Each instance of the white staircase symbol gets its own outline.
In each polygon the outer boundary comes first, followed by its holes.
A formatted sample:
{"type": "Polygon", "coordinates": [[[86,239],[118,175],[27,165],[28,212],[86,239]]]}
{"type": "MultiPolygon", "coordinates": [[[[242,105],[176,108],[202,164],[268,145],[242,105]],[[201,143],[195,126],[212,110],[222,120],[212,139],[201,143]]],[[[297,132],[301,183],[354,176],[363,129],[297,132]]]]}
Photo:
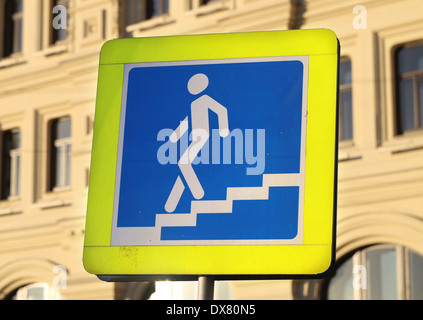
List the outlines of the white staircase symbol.
{"type": "MultiPolygon", "coordinates": [[[[235,187],[227,188],[226,200],[199,200],[191,201],[190,213],[162,213],[156,214],[155,226],[147,227],[133,227],[115,228],[111,238],[111,245],[117,245],[122,246],[135,244],[141,246],[166,245],[181,245],[181,240],[162,240],[161,235],[162,227],[170,227],[197,226],[197,214],[231,214],[233,207],[233,201],[264,200],[269,200],[269,187],[283,187],[296,186],[300,188],[299,197],[299,204],[303,203],[304,174],[300,173],[298,174],[268,174],[263,175],[263,182],[261,187],[235,187]]],[[[281,240],[277,240],[279,242],[296,244],[301,242],[301,230],[300,228],[298,239],[281,240]]],[[[202,240],[191,240],[183,244],[204,244],[202,240]]],[[[227,243],[225,240],[215,240],[214,244],[227,243]]],[[[274,243],[275,240],[261,240],[261,243],[274,243]]],[[[252,243],[256,244],[258,240],[251,240],[252,243]]],[[[241,240],[242,244],[246,244],[246,240],[241,240]]],[[[231,245],[237,241],[231,240],[231,245]]],[[[207,244],[212,243],[207,239],[207,244]]]]}
{"type": "Polygon", "coordinates": [[[220,213],[225,214],[232,213],[233,201],[236,200],[268,200],[270,187],[302,186],[304,177],[302,174],[265,174],[263,177],[263,187],[241,187],[227,188],[227,193],[226,200],[218,200],[192,201],[190,213],[165,213],[156,215],[156,228],[159,228],[167,226],[196,226],[197,222],[197,215],[200,214],[220,213]]]}

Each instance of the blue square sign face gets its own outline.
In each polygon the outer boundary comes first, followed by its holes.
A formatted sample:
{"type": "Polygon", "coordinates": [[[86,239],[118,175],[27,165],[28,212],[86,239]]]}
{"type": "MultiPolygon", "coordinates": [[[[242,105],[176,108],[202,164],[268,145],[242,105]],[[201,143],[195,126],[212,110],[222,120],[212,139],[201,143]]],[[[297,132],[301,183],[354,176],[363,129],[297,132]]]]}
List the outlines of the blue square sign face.
{"type": "Polygon", "coordinates": [[[305,155],[308,60],[307,56],[279,57],[125,64],[125,70],[121,112],[111,246],[221,245],[244,244],[302,244],[305,155]]]}

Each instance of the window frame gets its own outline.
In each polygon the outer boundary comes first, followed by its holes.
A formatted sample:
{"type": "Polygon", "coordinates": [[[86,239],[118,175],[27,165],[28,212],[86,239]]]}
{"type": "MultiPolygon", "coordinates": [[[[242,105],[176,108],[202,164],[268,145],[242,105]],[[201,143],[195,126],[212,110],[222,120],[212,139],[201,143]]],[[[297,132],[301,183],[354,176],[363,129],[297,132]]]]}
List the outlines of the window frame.
{"type": "MultiPolygon", "coordinates": [[[[61,29],[57,30],[52,27],[51,23],[55,17],[52,11],[55,6],[58,5],[64,6],[68,11],[69,7],[69,0],[49,0],[50,20],[49,44],[49,46],[56,46],[67,42],[68,38],[68,29],[61,29]],[[60,38],[60,33],[64,34],[64,38],[60,38]]],[[[67,18],[67,22],[69,19],[69,14],[66,11],[67,18]]]]}
{"type": "Polygon", "coordinates": [[[351,67],[351,82],[347,84],[342,84],[342,86],[339,82],[339,116],[338,114],[339,122],[339,140],[341,143],[350,142],[354,141],[354,121],[353,117],[354,113],[353,95],[352,76],[352,59],[348,56],[344,56],[340,58],[340,64],[347,61],[350,61],[351,67]],[[351,138],[345,139],[342,134],[343,132],[343,128],[344,124],[342,120],[343,118],[343,109],[341,96],[343,92],[348,92],[346,91],[351,91],[351,130],[352,130],[351,134],[351,138]]]}
{"type": "Polygon", "coordinates": [[[22,161],[21,154],[21,141],[22,137],[21,130],[18,128],[9,130],[13,133],[19,132],[20,137],[19,146],[10,150],[11,165],[10,174],[10,194],[7,200],[11,200],[19,198],[20,194],[20,189],[21,185],[20,182],[22,169],[21,162],[22,161]]]}
{"type": "Polygon", "coordinates": [[[39,50],[44,52],[47,54],[52,54],[61,52],[66,51],[66,47],[69,41],[69,15],[67,12],[67,29],[63,30],[64,29],[56,30],[54,29],[52,23],[55,16],[53,12],[53,8],[57,5],[61,5],[65,7],[69,10],[70,0],[39,0],[39,26],[40,30],[39,41],[39,50]],[[63,31],[65,36],[61,39],[56,35],[63,31]]]}
{"type": "Polygon", "coordinates": [[[13,24],[14,24],[13,35],[13,51],[12,55],[15,54],[22,52],[23,39],[23,0],[18,0],[21,4],[20,3],[21,8],[20,11],[17,9],[12,16],[13,24]]]}
{"type": "MultiPolygon", "coordinates": [[[[353,257],[353,266],[365,266],[366,270],[366,276],[369,277],[368,260],[368,253],[384,250],[395,250],[396,274],[396,286],[397,290],[396,297],[397,300],[404,300],[404,290],[403,288],[405,284],[403,275],[404,271],[403,260],[404,253],[405,248],[398,245],[386,244],[381,244],[368,247],[357,252],[353,257]]],[[[369,282],[367,282],[367,289],[354,289],[354,298],[361,300],[368,300],[369,286],[369,282]]]]}
{"type": "Polygon", "coordinates": [[[33,283],[22,287],[18,289],[16,293],[15,300],[28,300],[28,291],[34,288],[38,288],[43,290],[43,298],[40,300],[49,300],[49,285],[46,283],[40,282],[36,282],[38,283],[33,283]]]}
{"type": "Polygon", "coordinates": [[[128,8],[128,0],[125,0],[124,3],[124,7],[125,25],[128,26],[137,24],[142,23],[161,16],[169,14],[169,0],[158,0],[159,7],[156,13],[152,12],[150,16],[147,10],[147,0],[130,0],[131,4],[128,8]],[[137,13],[137,6],[142,11],[137,13]],[[132,15],[128,18],[128,11],[132,15]],[[164,3],[167,2],[167,5],[164,3]]]}
{"type": "MultiPolygon", "coordinates": [[[[359,249],[341,260],[337,268],[352,259],[353,267],[361,266],[365,266],[365,274],[360,274],[364,277],[360,278],[366,280],[370,277],[367,262],[367,254],[374,251],[389,249],[394,249],[396,254],[396,283],[397,291],[396,300],[407,300],[411,299],[411,283],[412,281],[411,276],[410,257],[411,253],[417,254],[421,256],[421,254],[407,247],[397,244],[376,244],[363,248],[359,249]]],[[[354,300],[368,300],[369,284],[368,280],[365,288],[353,288],[354,300]]],[[[328,299],[329,290],[331,278],[326,280],[321,293],[322,298],[328,299]]],[[[353,274],[353,278],[359,274],[353,274]]]]}
{"type": "Polygon", "coordinates": [[[185,5],[186,11],[196,13],[194,14],[201,15],[205,15],[222,10],[228,9],[230,5],[230,2],[226,0],[210,0],[205,3],[202,2],[205,0],[185,0],[185,5]]]}
{"type": "Polygon", "coordinates": [[[23,28],[24,18],[23,20],[24,12],[24,5],[23,0],[6,0],[0,2],[0,17],[3,19],[0,19],[0,60],[5,59],[19,55],[23,52],[23,28]],[[6,26],[7,20],[11,20],[11,25],[12,31],[10,37],[11,45],[10,52],[5,52],[6,48],[6,32],[10,32],[11,30],[7,30],[6,26]],[[16,2],[20,1],[20,5],[16,6],[14,11],[10,17],[6,20],[6,5],[8,1],[17,3],[16,2]]]}
{"type": "MultiPolygon", "coordinates": [[[[145,10],[140,14],[144,15],[137,21],[132,21],[127,17],[127,13],[128,9],[126,3],[127,0],[122,0],[122,11],[121,18],[123,22],[122,35],[128,37],[132,37],[134,32],[139,32],[144,30],[148,30],[174,22],[176,21],[171,17],[172,7],[177,2],[172,2],[168,0],[167,8],[167,12],[162,12],[147,18],[147,14],[145,10]]],[[[143,8],[146,0],[136,0],[138,1],[142,1],[140,7],[143,8]]],[[[160,0],[160,4],[161,3],[166,0],[160,0]]],[[[134,8],[136,5],[134,2],[133,4],[134,8]]],[[[133,9],[132,12],[136,12],[133,9]]]]}
{"type": "Polygon", "coordinates": [[[72,151],[72,118],[69,116],[61,116],[50,120],[48,124],[49,129],[48,142],[49,153],[48,162],[48,175],[47,192],[55,192],[69,190],[71,186],[72,159],[71,155],[72,151]],[[61,138],[55,137],[54,131],[56,130],[60,121],[66,121],[70,120],[70,132],[69,137],[61,138]],[[61,172],[57,174],[57,169],[58,167],[62,168],[61,172]],[[62,157],[57,157],[58,150],[62,157]]]}
{"type": "MultiPolygon", "coordinates": [[[[3,162],[1,168],[2,170],[1,175],[1,184],[3,188],[4,179],[8,179],[8,185],[9,192],[6,198],[3,195],[3,189],[0,196],[0,201],[8,200],[12,200],[19,199],[21,191],[21,175],[22,169],[21,160],[22,162],[21,153],[21,138],[22,136],[20,128],[17,127],[1,131],[2,143],[2,149],[3,149],[5,148],[4,138],[5,140],[5,134],[10,134],[12,138],[14,133],[19,133],[19,143],[17,147],[8,150],[8,156],[10,160],[10,166],[8,174],[8,177],[5,177],[5,172],[3,172],[4,169],[3,162]]],[[[2,162],[4,154],[4,150],[2,150],[2,162]]]]}
{"type": "Polygon", "coordinates": [[[416,70],[404,73],[401,74],[399,70],[399,55],[401,50],[416,47],[423,47],[423,40],[418,40],[399,45],[394,48],[393,61],[394,82],[395,120],[395,135],[400,136],[423,131],[423,122],[420,107],[423,111],[423,106],[420,106],[420,95],[418,86],[419,84],[419,79],[421,76],[423,83],[423,70],[416,70]],[[413,107],[413,112],[414,124],[413,128],[407,129],[402,129],[401,102],[400,85],[402,81],[411,79],[413,82],[413,98],[414,102],[413,107]]]}
{"type": "Polygon", "coordinates": [[[30,290],[35,288],[42,289],[42,299],[37,299],[40,300],[63,300],[65,299],[63,295],[61,294],[59,290],[45,282],[34,282],[36,283],[31,283],[21,287],[15,291],[17,292],[12,296],[12,300],[28,300],[28,293],[30,290]]]}

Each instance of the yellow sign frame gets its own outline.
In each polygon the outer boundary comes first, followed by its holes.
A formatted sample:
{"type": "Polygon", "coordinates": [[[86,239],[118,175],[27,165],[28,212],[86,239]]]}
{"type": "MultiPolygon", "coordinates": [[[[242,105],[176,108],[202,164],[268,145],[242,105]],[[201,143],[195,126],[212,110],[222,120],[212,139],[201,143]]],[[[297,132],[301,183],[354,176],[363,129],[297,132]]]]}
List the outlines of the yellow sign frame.
{"type": "Polygon", "coordinates": [[[326,29],[198,35],[142,38],[117,39],[106,42],[101,51],[99,70],[88,203],[86,223],[83,261],[86,271],[111,280],[115,275],[143,278],[197,279],[198,275],[213,275],[216,279],[322,277],[330,271],[335,261],[337,153],[339,42],[334,32],[326,29]],[[123,87],[124,65],[130,63],[153,62],[285,56],[308,56],[309,60],[305,183],[302,244],[284,245],[130,246],[111,246],[112,217],[113,213],[120,116],[123,87]]]}

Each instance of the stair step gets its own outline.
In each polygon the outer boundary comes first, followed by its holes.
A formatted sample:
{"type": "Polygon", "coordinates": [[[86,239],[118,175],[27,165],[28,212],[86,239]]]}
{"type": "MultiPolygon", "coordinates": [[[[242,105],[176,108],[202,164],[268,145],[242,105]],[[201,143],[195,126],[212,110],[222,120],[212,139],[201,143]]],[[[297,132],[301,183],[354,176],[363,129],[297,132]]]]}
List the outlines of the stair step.
{"type": "Polygon", "coordinates": [[[173,213],[169,214],[165,213],[167,214],[157,214],[156,217],[156,226],[196,226],[196,214],[183,214],[173,213]]]}

